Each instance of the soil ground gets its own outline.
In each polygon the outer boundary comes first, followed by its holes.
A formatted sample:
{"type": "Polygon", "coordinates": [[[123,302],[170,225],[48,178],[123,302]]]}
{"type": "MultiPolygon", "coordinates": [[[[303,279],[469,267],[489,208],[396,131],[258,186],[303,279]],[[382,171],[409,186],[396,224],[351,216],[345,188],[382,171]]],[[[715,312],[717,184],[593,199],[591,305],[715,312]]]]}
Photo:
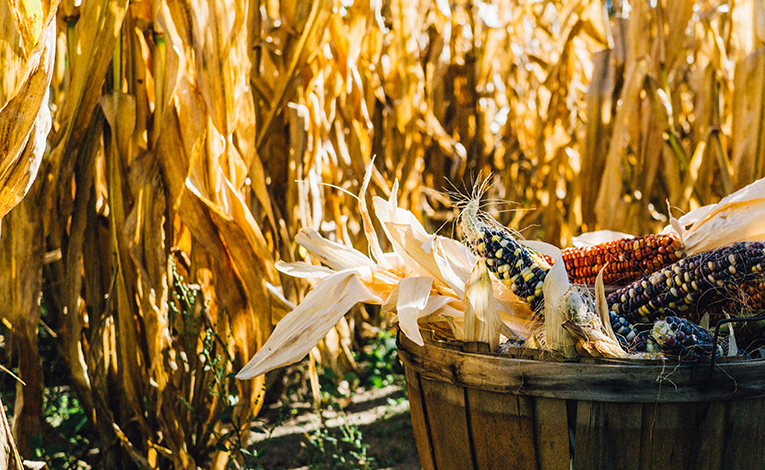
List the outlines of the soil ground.
{"type": "Polygon", "coordinates": [[[315,441],[311,443],[311,437],[320,432],[333,436],[342,436],[342,430],[349,426],[360,431],[363,445],[367,446],[366,455],[372,458],[371,467],[384,469],[416,470],[421,468],[414,439],[406,391],[399,386],[392,385],[379,389],[374,389],[353,394],[352,398],[341,404],[342,412],[336,411],[337,406],[322,411],[320,416],[311,403],[294,403],[290,405],[290,418],[280,423],[280,419],[285,413],[285,404],[274,404],[260,412],[266,428],[275,426],[270,434],[256,434],[254,438],[259,457],[258,461],[265,469],[308,469],[312,454],[317,452],[315,441]]]}

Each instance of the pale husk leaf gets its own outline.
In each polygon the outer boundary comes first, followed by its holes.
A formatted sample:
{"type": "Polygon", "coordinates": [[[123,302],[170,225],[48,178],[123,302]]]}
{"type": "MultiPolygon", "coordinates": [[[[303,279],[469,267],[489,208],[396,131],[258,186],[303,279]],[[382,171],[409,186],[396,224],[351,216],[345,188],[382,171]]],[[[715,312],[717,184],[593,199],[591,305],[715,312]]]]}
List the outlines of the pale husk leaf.
{"type": "Polygon", "coordinates": [[[359,211],[363,224],[364,232],[374,258],[382,268],[390,270],[391,266],[383,252],[371,218],[369,214],[366,202],[366,192],[373,173],[374,159],[367,167],[359,196],[359,211]]]}
{"type": "Polygon", "coordinates": [[[420,346],[424,345],[424,341],[420,332],[417,321],[420,316],[422,316],[423,310],[427,305],[433,282],[433,278],[423,277],[409,277],[401,280],[398,285],[398,297],[396,307],[397,307],[399,323],[401,330],[407,337],[420,346]]]}
{"type": "Polygon", "coordinates": [[[237,373],[237,378],[242,379],[254,378],[276,368],[291,364],[302,359],[352,307],[358,303],[383,303],[378,297],[372,294],[360,280],[358,270],[346,270],[334,274],[324,280],[310,291],[296,309],[286,315],[276,326],[272,334],[263,346],[248,363],[237,373]]]}
{"type": "Polygon", "coordinates": [[[465,249],[464,245],[453,240],[442,237],[434,236],[432,240],[430,253],[432,254],[442,276],[445,282],[455,293],[460,298],[464,297],[465,284],[471,275],[470,266],[471,262],[475,262],[476,258],[465,249]]]}
{"type": "Polygon", "coordinates": [[[522,244],[551,257],[556,261],[546,275],[543,290],[545,302],[544,310],[545,336],[547,346],[551,351],[563,354],[566,358],[575,356],[574,343],[563,326],[565,310],[563,304],[563,297],[571,287],[562,257],[560,249],[544,242],[523,240],[522,244]]]}
{"type": "Polygon", "coordinates": [[[503,323],[494,306],[494,295],[490,275],[483,261],[477,261],[465,288],[464,341],[479,341],[489,343],[491,351],[495,351],[499,343],[500,330],[503,323]]]}
{"type": "Polygon", "coordinates": [[[613,341],[617,341],[616,337],[611,324],[608,304],[606,298],[604,282],[603,277],[605,269],[608,264],[607,262],[600,270],[596,279],[595,285],[596,305],[598,316],[605,332],[613,341]]]}
{"type": "Polygon", "coordinates": [[[670,221],[675,232],[681,237],[687,254],[691,255],[742,241],[765,241],[765,179],[760,179],[724,198],[717,204],[704,206],[688,213],[678,219],[671,217],[670,221]],[[688,223],[693,223],[689,229],[684,228],[688,223]]]}
{"type": "Polygon", "coordinates": [[[583,247],[592,246],[624,238],[631,238],[634,236],[626,233],[610,230],[597,230],[599,231],[585,232],[578,236],[572,237],[572,245],[575,247],[583,247]]]}
{"type": "Polygon", "coordinates": [[[322,266],[313,265],[305,262],[299,262],[286,263],[282,261],[277,261],[275,264],[275,268],[282,273],[293,277],[302,278],[306,278],[323,279],[335,273],[333,270],[322,266]]]}
{"type": "Polygon", "coordinates": [[[295,238],[295,241],[306,249],[314,256],[331,268],[337,271],[363,266],[372,267],[376,266],[375,263],[359,251],[344,245],[328,240],[323,237],[315,230],[308,228],[302,228],[295,238]]]}

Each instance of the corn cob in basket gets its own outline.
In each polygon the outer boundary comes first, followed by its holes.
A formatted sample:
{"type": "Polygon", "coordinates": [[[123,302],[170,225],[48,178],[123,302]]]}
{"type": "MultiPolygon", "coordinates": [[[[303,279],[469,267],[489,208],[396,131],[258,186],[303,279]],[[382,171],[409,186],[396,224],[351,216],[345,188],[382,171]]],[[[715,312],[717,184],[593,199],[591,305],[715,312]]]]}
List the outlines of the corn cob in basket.
{"type": "Polygon", "coordinates": [[[697,308],[701,305],[720,298],[742,283],[760,278],[765,264],[765,242],[740,242],[731,245],[701,253],[688,257],[643,278],[610,294],[607,299],[609,307],[613,313],[631,323],[654,320],[661,315],[670,312],[678,314],[697,308]]]}
{"type": "Polygon", "coordinates": [[[470,237],[467,241],[475,254],[484,260],[489,270],[497,275],[501,281],[517,295],[529,303],[533,311],[539,310],[543,303],[543,283],[550,266],[543,256],[535,251],[525,247],[501,230],[482,223],[478,231],[479,235],[470,237]]]}
{"type": "MultiPolygon", "coordinates": [[[[604,267],[604,282],[608,285],[623,285],[631,282],[679,260],[683,255],[680,241],[675,234],[650,235],[622,239],[586,247],[567,248],[562,251],[563,259],[571,282],[575,284],[593,284],[598,273],[604,267]]],[[[545,276],[553,262],[550,258],[520,244],[508,231],[481,217],[469,208],[462,214],[461,225],[467,242],[475,254],[485,261],[490,271],[494,272],[511,290],[531,305],[533,311],[537,311],[542,303],[542,288],[545,276]]]]}
{"type": "MultiPolygon", "coordinates": [[[[700,301],[709,302],[719,298],[741,283],[756,280],[765,265],[765,244],[758,242],[741,242],[685,258],[663,267],[663,263],[683,256],[676,235],[652,235],[631,239],[621,240],[583,249],[563,250],[563,256],[570,278],[578,279],[570,273],[585,273],[585,280],[598,264],[607,262],[609,256],[636,261],[648,274],[609,295],[607,299],[612,327],[616,333],[631,341],[635,338],[634,323],[649,322],[664,314],[684,314],[698,309],[700,301]],[[655,262],[647,253],[652,249],[656,251],[655,262]]],[[[521,244],[508,232],[480,215],[473,203],[462,212],[461,225],[469,246],[508,287],[531,305],[533,311],[539,311],[544,303],[542,291],[545,277],[551,265],[545,257],[521,244]]],[[[604,277],[612,282],[617,273],[604,272],[604,277]]],[[[617,261],[614,265],[622,269],[626,263],[617,261]]]]}
{"type": "Polygon", "coordinates": [[[649,234],[633,238],[624,238],[586,247],[570,247],[562,250],[563,259],[571,282],[578,284],[594,284],[597,276],[601,269],[605,267],[604,274],[604,284],[609,285],[626,285],[633,281],[675,262],[684,257],[682,243],[677,235],[671,234],[649,234]]]}
{"type": "MultiPolygon", "coordinates": [[[[593,285],[599,271],[603,270],[605,285],[622,286],[682,259],[685,255],[683,244],[679,237],[673,233],[649,234],[637,237],[626,237],[593,245],[580,247],[567,247],[562,250],[562,256],[570,281],[575,284],[593,285]]],[[[543,255],[546,262],[551,265],[554,260],[543,255]]]]}
{"type": "MultiPolygon", "coordinates": [[[[682,257],[681,243],[675,234],[657,235],[652,234],[639,237],[621,239],[593,246],[562,249],[562,256],[571,282],[577,284],[594,284],[596,276],[604,266],[604,282],[609,285],[630,282],[676,261],[682,257]]],[[[484,260],[490,271],[494,272],[505,285],[531,305],[533,311],[538,311],[543,303],[542,288],[545,277],[553,262],[550,258],[521,244],[508,231],[491,220],[478,214],[474,207],[468,206],[462,213],[461,226],[467,242],[475,254],[484,260]]]]}
{"type": "Polygon", "coordinates": [[[668,355],[683,358],[694,357],[707,357],[713,354],[721,356],[723,352],[720,344],[715,344],[714,334],[686,319],[673,316],[669,316],[655,322],[650,330],[644,331],[637,335],[629,347],[630,350],[639,353],[655,354],[661,352],[668,355]]]}

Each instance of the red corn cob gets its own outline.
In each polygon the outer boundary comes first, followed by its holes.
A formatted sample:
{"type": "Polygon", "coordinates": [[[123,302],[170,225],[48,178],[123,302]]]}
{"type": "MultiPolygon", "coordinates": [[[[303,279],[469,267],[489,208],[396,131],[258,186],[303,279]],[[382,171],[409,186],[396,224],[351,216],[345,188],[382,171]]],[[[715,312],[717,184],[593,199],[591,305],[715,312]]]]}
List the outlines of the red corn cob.
{"type": "Polygon", "coordinates": [[[608,264],[604,272],[604,284],[609,285],[626,285],[646,275],[656,271],[681,259],[684,255],[681,242],[675,234],[649,234],[640,237],[619,239],[592,246],[567,248],[562,250],[563,258],[571,282],[578,284],[594,284],[599,271],[604,265],[608,264]]]}

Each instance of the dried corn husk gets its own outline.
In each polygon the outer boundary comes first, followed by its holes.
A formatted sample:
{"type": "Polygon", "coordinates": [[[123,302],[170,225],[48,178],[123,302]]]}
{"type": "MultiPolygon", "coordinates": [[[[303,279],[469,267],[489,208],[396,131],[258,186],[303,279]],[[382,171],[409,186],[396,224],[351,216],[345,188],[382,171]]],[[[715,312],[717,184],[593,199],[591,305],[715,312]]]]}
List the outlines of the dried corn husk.
{"type": "Polygon", "coordinates": [[[671,225],[665,231],[673,231],[679,235],[685,246],[687,254],[691,255],[742,241],[765,241],[765,179],[760,179],[741,189],[727,196],[716,204],[707,205],[691,211],[679,218],[670,217],[671,225]]]}
{"type": "MultiPolygon", "coordinates": [[[[393,253],[383,253],[371,222],[365,222],[365,232],[376,261],[349,247],[326,239],[313,229],[302,229],[295,240],[328,267],[315,266],[305,262],[275,264],[280,272],[297,277],[318,279],[317,283],[305,299],[279,322],[270,338],[236,377],[243,379],[258,377],[269,370],[301,360],[353,306],[359,303],[381,304],[383,312],[395,313],[402,333],[418,344],[424,344],[419,328],[431,322],[446,321],[456,338],[485,341],[495,350],[501,333],[507,336],[527,338],[536,323],[528,307],[496,279],[490,277],[485,267],[460,242],[429,233],[410,211],[397,207],[395,183],[388,201],[378,197],[373,199],[376,214],[393,246],[393,253]]],[[[364,197],[359,197],[362,220],[370,220],[364,197]]],[[[369,166],[362,190],[366,189],[371,168],[369,166]]]]}
{"type": "Polygon", "coordinates": [[[423,339],[420,333],[417,321],[420,316],[427,305],[434,279],[427,277],[418,277],[403,278],[398,285],[399,293],[396,305],[397,309],[400,328],[405,334],[419,345],[424,345],[423,339]]]}
{"type": "Polygon", "coordinates": [[[42,11],[27,11],[23,2],[16,8],[11,8],[12,14],[5,18],[0,19],[0,23],[13,21],[21,32],[24,48],[30,51],[28,56],[23,58],[24,65],[16,70],[9,66],[3,71],[10,75],[17,74],[18,85],[7,97],[0,94],[0,219],[19,203],[29,190],[38,172],[46,147],[47,137],[52,125],[50,109],[48,105],[50,85],[53,73],[56,48],[56,28],[55,19],[58,2],[54,1],[48,7],[47,16],[43,19],[42,11]]]}
{"type": "Polygon", "coordinates": [[[360,302],[383,303],[361,282],[360,277],[371,278],[371,270],[360,268],[356,270],[346,270],[338,272],[324,279],[316,288],[309,293],[301,304],[277,324],[273,334],[247,365],[236,375],[241,379],[254,378],[274,368],[301,360],[327,333],[351,307],[360,302]]]}
{"type": "Polygon", "coordinates": [[[544,318],[545,328],[544,332],[546,348],[555,354],[559,354],[568,359],[575,358],[577,354],[594,357],[628,358],[627,353],[621,348],[611,327],[603,280],[603,268],[596,279],[596,295],[594,312],[583,297],[583,293],[569,282],[561,252],[558,248],[542,242],[523,241],[524,244],[556,260],[546,277],[543,289],[545,299],[544,318]]]}
{"type": "Polygon", "coordinates": [[[596,279],[596,316],[588,316],[580,321],[575,316],[567,320],[561,325],[569,334],[574,339],[577,351],[580,355],[592,357],[625,358],[629,357],[620,345],[613,331],[610,321],[608,307],[606,300],[603,278],[604,267],[600,271],[596,279]]]}
{"type": "Polygon", "coordinates": [[[477,261],[465,288],[464,338],[465,341],[477,341],[489,343],[491,351],[496,351],[499,344],[502,321],[494,305],[494,298],[490,274],[483,261],[477,261]]]}
{"type": "Polygon", "coordinates": [[[585,232],[578,236],[572,237],[572,246],[577,247],[583,247],[596,245],[625,238],[633,238],[634,236],[626,233],[609,230],[597,230],[599,231],[585,232]]]}
{"type": "Polygon", "coordinates": [[[543,290],[545,302],[544,312],[545,340],[547,347],[551,352],[562,355],[567,358],[572,358],[576,356],[574,342],[563,327],[563,323],[566,321],[564,300],[571,287],[562,257],[560,249],[547,243],[535,241],[522,241],[523,244],[537,251],[553,258],[555,262],[546,275],[543,290]]]}

